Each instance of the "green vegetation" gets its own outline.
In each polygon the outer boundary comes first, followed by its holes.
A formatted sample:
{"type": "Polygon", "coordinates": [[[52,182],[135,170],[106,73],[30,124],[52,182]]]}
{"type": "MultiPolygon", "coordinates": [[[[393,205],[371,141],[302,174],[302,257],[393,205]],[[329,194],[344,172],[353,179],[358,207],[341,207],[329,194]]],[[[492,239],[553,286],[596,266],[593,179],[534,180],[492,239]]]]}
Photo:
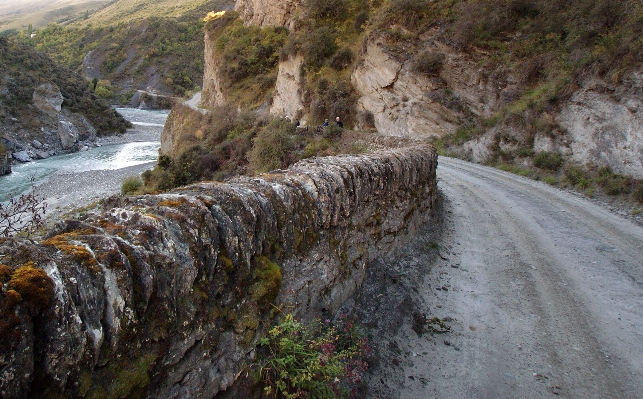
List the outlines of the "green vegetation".
{"type": "Polygon", "coordinates": [[[124,179],[121,186],[121,192],[123,195],[132,194],[136,192],[143,186],[143,182],[139,176],[129,176],[124,179]]]}
{"type": "Polygon", "coordinates": [[[292,314],[288,314],[282,323],[276,326],[268,332],[267,336],[259,340],[260,358],[259,379],[265,386],[264,391],[267,397],[297,398],[301,397],[322,398],[346,398],[354,396],[354,387],[360,383],[368,365],[363,359],[370,351],[366,339],[354,323],[340,317],[338,324],[334,325],[328,320],[308,326],[295,319],[292,314]]]}
{"type": "Polygon", "coordinates": [[[274,119],[263,129],[259,133],[253,141],[253,147],[249,155],[250,168],[258,173],[267,172],[272,170],[281,168],[289,164],[288,155],[292,150],[293,146],[291,138],[296,132],[295,125],[287,119],[274,119]]]}
{"type": "Polygon", "coordinates": [[[533,160],[535,166],[542,169],[553,171],[555,171],[559,169],[563,163],[563,159],[561,154],[557,153],[547,152],[543,151],[536,154],[533,160]]]}
{"type": "Polygon", "coordinates": [[[255,260],[254,276],[254,283],[250,290],[252,298],[258,302],[261,307],[268,308],[275,300],[281,287],[282,280],[282,276],[280,267],[265,256],[261,256],[255,260]]]}
{"type": "Polygon", "coordinates": [[[277,75],[277,68],[280,50],[284,44],[288,35],[287,29],[282,27],[269,27],[261,28],[254,26],[245,26],[241,20],[232,12],[228,12],[225,16],[208,24],[211,34],[216,37],[216,49],[221,60],[219,72],[223,80],[224,89],[228,94],[231,101],[244,107],[253,107],[259,105],[266,99],[266,95],[272,92],[277,75]]]}

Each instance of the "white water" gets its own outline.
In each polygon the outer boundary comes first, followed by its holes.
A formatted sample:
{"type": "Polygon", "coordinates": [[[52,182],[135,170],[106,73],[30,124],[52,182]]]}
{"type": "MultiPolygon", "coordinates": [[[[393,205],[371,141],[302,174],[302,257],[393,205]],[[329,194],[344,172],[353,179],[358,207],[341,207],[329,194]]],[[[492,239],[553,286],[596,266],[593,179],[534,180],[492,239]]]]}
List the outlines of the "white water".
{"type": "MultiPolygon", "coordinates": [[[[11,174],[0,177],[0,202],[5,202],[11,197],[21,194],[31,188],[31,178],[35,186],[47,180],[55,172],[79,172],[95,170],[115,170],[157,160],[160,142],[135,142],[124,144],[108,145],[82,152],[56,156],[23,164],[13,165],[11,174]]],[[[155,126],[161,128],[168,115],[168,111],[151,111],[135,109],[124,109],[120,108],[116,110],[134,124],[144,126],[155,126]]]]}

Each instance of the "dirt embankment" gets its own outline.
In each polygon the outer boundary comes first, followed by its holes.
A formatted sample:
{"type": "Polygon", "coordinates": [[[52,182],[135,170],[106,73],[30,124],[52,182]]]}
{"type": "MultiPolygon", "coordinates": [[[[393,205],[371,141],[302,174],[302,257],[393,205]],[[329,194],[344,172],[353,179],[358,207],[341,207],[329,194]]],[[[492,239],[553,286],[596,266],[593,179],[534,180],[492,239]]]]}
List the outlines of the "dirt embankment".
{"type": "Polygon", "coordinates": [[[403,251],[380,260],[366,286],[366,293],[377,293],[376,300],[366,299],[355,307],[375,339],[377,361],[373,366],[364,398],[530,398],[553,397],[584,398],[637,398],[643,390],[643,345],[643,229],[586,200],[543,184],[489,168],[453,159],[441,158],[438,173],[443,208],[435,223],[442,227],[431,226],[403,251]],[[443,324],[430,321],[437,316],[443,324]]]}

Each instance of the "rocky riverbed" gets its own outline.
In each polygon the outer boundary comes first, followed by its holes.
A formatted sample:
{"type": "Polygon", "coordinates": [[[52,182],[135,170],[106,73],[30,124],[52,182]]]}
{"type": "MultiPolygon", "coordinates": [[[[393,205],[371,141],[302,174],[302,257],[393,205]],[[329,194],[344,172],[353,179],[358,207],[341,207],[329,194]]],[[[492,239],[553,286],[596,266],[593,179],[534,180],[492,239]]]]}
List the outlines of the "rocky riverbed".
{"type": "MultiPolygon", "coordinates": [[[[45,182],[35,188],[37,194],[45,199],[47,206],[46,218],[52,223],[63,215],[77,212],[98,203],[102,199],[120,193],[122,181],[127,177],[139,175],[146,170],[153,168],[154,162],[147,163],[114,170],[94,170],[79,172],[56,172],[45,182]]],[[[101,146],[138,142],[159,141],[162,128],[155,126],[147,126],[135,125],[134,129],[129,129],[125,134],[106,137],[102,137],[97,141],[101,146]]]]}

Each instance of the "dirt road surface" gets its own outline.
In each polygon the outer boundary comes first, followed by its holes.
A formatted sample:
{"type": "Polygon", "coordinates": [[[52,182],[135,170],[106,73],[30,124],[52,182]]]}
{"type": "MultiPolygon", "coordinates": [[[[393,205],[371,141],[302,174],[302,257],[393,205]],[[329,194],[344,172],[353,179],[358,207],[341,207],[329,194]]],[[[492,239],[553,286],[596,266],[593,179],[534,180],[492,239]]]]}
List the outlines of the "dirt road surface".
{"type": "Polygon", "coordinates": [[[360,304],[365,324],[382,336],[374,342],[378,360],[369,376],[367,398],[643,398],[643,228],[619,217],[582,198],[543,184],[501,171],[458,160],[440,157],[438,172],[442,211],[441,230],[438,234],[429,228],[402,252],[380,260],[379,275],[371,278],[372,291],[397,300],[395,304],[373,301],[360,304]],[[394,321],[376,321],[364,316],[372,312],[399,315],[394,321]],[[444,324],[430,323],[437,316],[444,324]]]}

